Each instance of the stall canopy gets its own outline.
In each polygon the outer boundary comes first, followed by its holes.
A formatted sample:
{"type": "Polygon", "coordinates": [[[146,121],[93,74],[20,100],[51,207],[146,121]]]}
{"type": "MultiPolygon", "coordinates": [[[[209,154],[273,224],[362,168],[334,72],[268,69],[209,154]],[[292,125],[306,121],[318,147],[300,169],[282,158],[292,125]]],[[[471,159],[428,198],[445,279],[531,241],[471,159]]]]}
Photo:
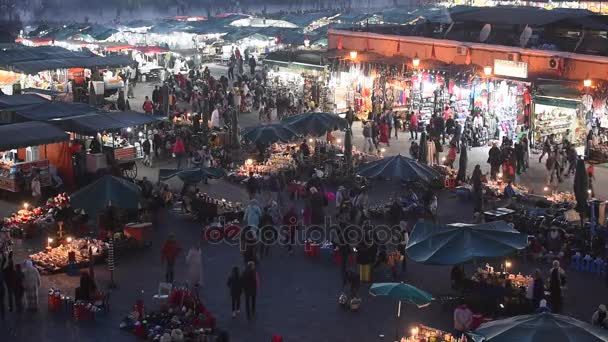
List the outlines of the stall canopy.
{"type": "Polygon", "coordinates": [[[77,52],[53,46],[43,46],[41,47],[14,47],[3,50],[0,56],[0,69],[9,70],[30,74],[34,74],[46,70],[69,68],[95,68],[118,67],[130,65],[135,62],[127,56],[110,56],[104,57],[95,55],[89,52],[77,52]]]}
{"type": "Polygon", "coordinates": [[[223,169],[215,168],[194,168],[185,170],[165,169],[159,169],[159,180],[167,180],[177,176],[180,179],[185,183],[190,184],[195,184],[203,181],[208,178],[213,179],[217,179],[221,178],[225,176],[225,172],[223,169]]]}
{"type": "Polygon", "coordinates": [[[53,120],[52,123],[60,127],[66,131],[84,135],[92,136],[101,131],[113,131],[129,127],[142,125],[151,123],[158,120],[158,118],[140,113],[129,111],[127,112],[98,112],[77,116],[69,117],[57,120],[53,120]]]}
{"type": "Polygon", "coordinates": [[[295,138],[299,134],[286,125],[281,123],[276,124],[260,125],[243,130],[243,137],[246,141],[257,144],[268,145],[280,141],[287,142],[295,138]]]}
{"type": "Polygon", "coordinates": [[[67,93],[58,91],[44,89],[30,88],[26,88],[21,91],[21,92],[25,94],[37,94],[49,96],[56,96],[64,94],[68,94],[67,93]]]}
{"type": "Polygon", "coordinates": [[[478,225],[462,224],[441,225],[427,222],[419,222],[414,227],[407,246],[407,253],[411,259],[422,263],[440,265],[453,265],[469,261],[476,258],[485,258],[505,256],[519,250],[524,249],[527,245],[527,235],[516,230],[509,224],[503,221],[497,221],[478,225]]]}
{"type": "Polygon", "coordinates": [[[106,175],[84,188],[78,191],[70,196],[71,204],[74,208],[84,209],[86,213],[94,217],[101,211],[110,205],[120,208],[127,209],[133,209],[138,207],[140,198],[140,190],[138,186],[124,179],[108,175],[106,175]]]}
{"type": "Polygon", "coordinates": [[[0,151],[4,151],[12,149],[55,143],[69,140],[69,135],[65,133],[62,129],[56,127],[48,123],[40,122],[25,122],[23,123],[19,123],[4,125],[0,126],[0,151]]]}
{"type": "Polygon", "coordinates": [[[21,106],[8,107],[3,110],[14,112],[22,120],[29,121],[45,121],[62,118],[77,116],[98,111],[98,109],[87,104],[78,103],[50,102],[46,102],[21,106]]]}
{"type": "Polygon", "coordinates": [[[50,101],[40,96],[33,94],[25,94],[23,95],[15,95],[7,96],[9,95],[0,96],[0,110],[6,111],[6,108],[17,107],[38,104],[42,104],[49,103],[50,101]]]}

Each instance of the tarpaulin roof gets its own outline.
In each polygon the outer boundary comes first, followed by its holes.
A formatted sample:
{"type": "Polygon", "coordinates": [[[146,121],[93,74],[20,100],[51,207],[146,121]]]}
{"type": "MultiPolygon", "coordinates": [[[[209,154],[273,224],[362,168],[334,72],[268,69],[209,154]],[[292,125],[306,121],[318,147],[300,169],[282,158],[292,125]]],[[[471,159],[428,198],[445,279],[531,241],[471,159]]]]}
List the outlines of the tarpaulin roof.
{"type": "Polygon", "coordinates": [[[30,105],[35,104],[40,104],[49,103],[48,100],[40,96],[33,94],[25,94],[23,95],[13,95],[9,96],[9,95],[0,96],[0,110],[5,110],[5,108],[30,105]]]}
{"type": "Polygon", "coordinates": [[[337,13],[333,12],[315,12],[313,13],[294,13],[283,15],[280,19],[291,23],[296,25],[302,28],[304,28],[316,21],[324,18],[333,16],[337,13]]]}
{"type": "Polygon", "coordinates": [[[84,52],[76,52],[61,48],[52,46],[44,46],[42,47],[22,47],[3,50],[0,54],[0,68],[10,70],[33,74],[41,71],[62,68],[91,68],[110,67],[127,66],[135,62],[126,56],[113,56],[103,57],[84,52]]]}
{"type": "Polygon", "coordinates": [[[30,88],[26,88],[21,90],[22,93],[28,93],[39,94],[49,96],[55,96],[63,94],[67,94],[59,91],[44,89],[30,88]]]}
{"type": "Polygon", "coordinates": [[[53,123],[68,132],[92,136],[101,131],[107,131],[120,130],[118,129],[129,127],[130,125],[115,119],[103,113],[96,113],[73,117],[69,117],[64,119],[51,121],[53,123]]]}
{"type": "Polygon", "coordinates": [[[34,121],[46,121],[54,119],[76,116],[98,111],[98,108],[82,103],[47,102],[22,106],[7,107],[3,110],[15,112],[22,119],[34,121]]]}
{"type": "Polygon", "coordinates": [[[110,117],[114,119],[130,126],[136,126],[148,124],[157,121],[161,119],[159,117],[133,111],[127,111],[123,112],[111,112],[107,113],[110,117]]]}
{"type": "Polygon", "coordinates": [[[93,135],[101,131],[109,131],[116,130],[133,126],[137,126],[151,123],[158,120],[158,117],[148,115],[132,111],[125,112],[99,112],[78,116],[69,117],[58,120],[53,120],[52,123],[57,125],[67,131],[87,135],[93,135]]]}
{"type": "Polygon", "coordinates": [[[48,123],[40,122],[25,122],[0,126],[0,150],[5,151],[11,149],[54,143],[69,140],[69,135],[65,133],[62,129],[56,127],[48,123]]]}
{"type": "Polygon", "coordinates": [[[508,7],[504,6],[496,7],[475,7],[457,6],[450,9],[450,15],[453,21],[458,22],[476,22],[492,24],[542,26],[578,16],[589,16],[594,13],[584,10],[575,10],[577,11],[555,9],[551,10],[547,10],[536,7],[508,7]]]}
{"type": "Polygon", "coordinates": [[[11,63],[8,68],[29,74],[34,74],[46,70],[69,68],[103,68],[127,66],[135,63],[133,60],[126,56],[107,56],[105,57],[99,56],[94,57],[78,58],[46,59],[11,63]]]}

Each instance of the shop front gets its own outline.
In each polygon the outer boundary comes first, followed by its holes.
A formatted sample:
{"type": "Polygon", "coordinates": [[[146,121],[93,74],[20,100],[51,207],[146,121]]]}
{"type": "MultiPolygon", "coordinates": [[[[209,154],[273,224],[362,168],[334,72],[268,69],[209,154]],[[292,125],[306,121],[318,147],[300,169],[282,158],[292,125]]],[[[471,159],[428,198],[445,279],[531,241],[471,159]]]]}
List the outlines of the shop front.
{"type": "Polygon", "coordinates": [[[582,147],[585,143],[585,139],[587,132],[587,120],[580,91],[573,82],[569,82],[541,79],[535,82],[536,91],[533,101],[533,133],[532,142],[537,146],[541,146],[547,137],[553,135],[553,141],[558,143],[566,139],[571,142],[576,146],[582,148],[578,153],[583,154],[582,147]]]}

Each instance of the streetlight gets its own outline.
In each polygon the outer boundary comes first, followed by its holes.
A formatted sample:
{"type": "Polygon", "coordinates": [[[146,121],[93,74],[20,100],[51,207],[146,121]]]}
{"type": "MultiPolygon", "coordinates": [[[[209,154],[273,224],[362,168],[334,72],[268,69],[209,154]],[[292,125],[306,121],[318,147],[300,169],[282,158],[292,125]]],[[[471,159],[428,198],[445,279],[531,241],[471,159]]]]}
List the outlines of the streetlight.
{"type": "Polygon", "coordinates": [[[484,68],[484,72],[485,76],[491,76],[492,74],[492,67],[490,66],[485,66],[484,68]]]}
{"type": "Polygon", "coordinates": [[[416,53],[414,58],[412,60],[412,64],[416,69],[420,64],[420,58],[419,58],[417,53],[416,53]]]}
{"type": "Polygon", "coordinates": [[[350,51],[350,59],[352,60],[356,60],[358,55],[358,52],[354,50],[352,51],[350,51]]]}
{"type": "Polygon", "coordinates": [[[587,76],[585,80],[583,82],[584,87],[588,88],[592,86],[592,80],[590,79],[588,73],[587,76]]]}

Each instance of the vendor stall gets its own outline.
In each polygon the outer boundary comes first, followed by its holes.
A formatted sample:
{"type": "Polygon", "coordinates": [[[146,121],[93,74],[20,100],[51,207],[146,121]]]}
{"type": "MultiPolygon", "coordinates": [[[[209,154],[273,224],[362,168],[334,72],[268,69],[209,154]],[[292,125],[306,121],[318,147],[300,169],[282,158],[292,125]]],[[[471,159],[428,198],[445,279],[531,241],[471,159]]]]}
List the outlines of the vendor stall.
{"type": "Polygon", "coordinates": [[[6,190],[12,192],[19,192],[28,191],[33,177],[38,177],[42,187],[51,185],[51,176],[49,170],[49,160],[45,159],[40,159],[40,149],[39,145],[46,144],[55,143],[68,140],[68,135],[60,129],[46,123],[40,122],[26,122],[24,123],[12,124],[0,126],[0,151],[5,151],[0,153],[1,157],[0,164],[0,189],[6,190]],[[17,148],[27,147],[25,158],[20,158],[17,148]]]}
{"type": "Polygon", "coordinates": [[[90,262],[90,258],[91,252],[94,259],[93,262],[102,261],[106,254],[108,249],[108,244],[99,240],[91,239],[77,239],[67,238],[54,247],[54,240],[49,238],[46,250],[33,254],[29,256],[35,265],[39,270],[41,274],[52,274],[65,271],[68,266],[76,268],[88,267],[90,262]]]}

